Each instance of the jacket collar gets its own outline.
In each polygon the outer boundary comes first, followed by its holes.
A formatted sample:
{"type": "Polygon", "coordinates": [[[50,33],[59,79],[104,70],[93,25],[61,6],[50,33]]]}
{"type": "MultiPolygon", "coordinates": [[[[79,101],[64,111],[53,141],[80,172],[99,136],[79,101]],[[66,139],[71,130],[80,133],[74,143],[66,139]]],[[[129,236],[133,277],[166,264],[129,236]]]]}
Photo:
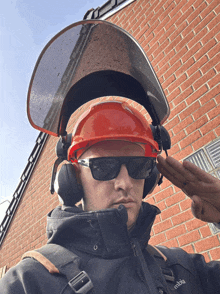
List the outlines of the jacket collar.
{"type": "Polygon", "coordinates": [[[110,258],[126,256],[131,254],[131,242],[133,238],[137,239],[143,249],[146,246],[150,238],[150,231],[156,216],[160,211],[158,208],[147,203],[143,202],[136,224],[130,232],[128,232],[126,224],[127,220],[127,213],[126,208],[121,204],[118,209],[109,209],[90,212],[86,212],[77,207],[58,207],[48,214],[48,222],[47,227],[48,243],[55,243],[63,246],[71,250],[76,250],[104,258],[110,258]]]}

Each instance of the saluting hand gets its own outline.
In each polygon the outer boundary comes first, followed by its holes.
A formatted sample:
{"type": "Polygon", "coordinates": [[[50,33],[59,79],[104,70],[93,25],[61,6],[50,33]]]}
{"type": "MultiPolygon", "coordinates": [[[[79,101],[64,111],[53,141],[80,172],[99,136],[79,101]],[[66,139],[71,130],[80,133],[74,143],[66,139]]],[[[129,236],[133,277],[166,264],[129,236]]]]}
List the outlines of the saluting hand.
{"type": "Polygon", "coordinates": [[[161,156],[157,156],[158,162],[157,166],[160,173],[164,175],[168,180],[181,189],[188,196],[192,199],[192,203],[191,208],[193,215],[197,218],[203,221],[210,222],[220,222],[220,180],[212,176],[199,168],[191,162],[185,161],[184,160],[183,165],[173,158],[168,156],[166,159],[161,156]]]}

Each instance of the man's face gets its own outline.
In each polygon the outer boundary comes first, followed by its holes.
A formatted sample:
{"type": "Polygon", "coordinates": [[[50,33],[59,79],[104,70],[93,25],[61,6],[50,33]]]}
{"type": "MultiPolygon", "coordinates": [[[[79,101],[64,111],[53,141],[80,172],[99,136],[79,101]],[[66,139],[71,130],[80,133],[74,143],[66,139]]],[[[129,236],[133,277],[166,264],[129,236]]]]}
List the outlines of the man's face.
{"type": "MultiPolygon", "coordinates": [[[[129,176],[126,166],[122,164],[120,172],[116,178],[108,181],[100,181],[93,178],[90,168],[79,165],[79,178],[83,187],[84,192],[83,209],[86,211],[92,211],[110,208],[117,208],[121,203],[126,207],[128,214],[128,223],[127,221],[128,230],[136,222],[142,202],[144,183],[144,179],[134,179],[129,176]]],[[[134,143],[122,141],[103,141],[94,145],[84,152],[80,159],[102,157],[136,156],[144,156],[144,149],[140,146],[134,143]]]]}

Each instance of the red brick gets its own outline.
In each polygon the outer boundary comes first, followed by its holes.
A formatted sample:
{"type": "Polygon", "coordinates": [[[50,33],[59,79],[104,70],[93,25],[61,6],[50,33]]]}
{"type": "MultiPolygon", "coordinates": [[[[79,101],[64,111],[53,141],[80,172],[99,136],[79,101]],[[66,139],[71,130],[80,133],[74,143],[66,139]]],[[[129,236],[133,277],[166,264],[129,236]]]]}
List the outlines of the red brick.
{"type": "Polygon", "coordinates": [[[201,38],[205,36],[206,35],[208,31],[206,27],[204,27],[199,33],[195,35],[193,39],[189,41],[189,43],[187,45],[190,50],[195,44],[197,44],[199,41],[200,43],[201,38]]]}
{"type": "Polygon", "coordinates": [[[178,117],[176,115],[176,117],[171,120],[170,120],[166,123],[164,125],[168,131],[169,130],[170,130],[180,122],[178,121],[180,121],[178,117]]]}
{"type": "MultiPolygon", "coordinates": [[[[174,107],[175,106],[180,103],[175,102],[177,103],[174,102],[175,101],[177,101],[176,98],[181,92],[179,88],[176,88],[172,93],[167,96],[167,98],[168,102],[169,102],[173,101],[174,103],[174,107]]],[[[179,101],[182,102],[182,101],[183,100],[179,101]]]]}
{"type": "Polygon", "coordinates": [[[193,84],[193,86],[196,90],[197,89],[207,82],[208,81],[209,81],[208,84],[210,88],[214,86],[212,85],[215,85],[218,79],[218,76],[217,76],[214,78],[213,78],[216,74],[214,70],[212,69],[210,70],[193,84]],[[208,80],[213,79],[210,81],[208,80]]]}
{"type": "Polygon", "coordinates": [[[202,137],[192,144],[193,147],[195,151],[207,144],[216,138],[215,134],[213,133],[215,132],[210,132],[208,133],[202,137]]]}
{"type": "Polygon", "coordinates": [[[158,245],[161,244],[161,243],[166,241],[166,238],[164,233],[162,233],[155,236],[152,236],[150,240],[150,244],[154,245],[158,245]]]}
{"type": "Polygon", "coordinates": [[[175,247],[179,247],[178,243],[176,239],[172,239],[170,240],[162,243],[159,245],[165,246],[169,248],[175,247]]]}
{"type": "Polygon", "coordinates": [[[194,231],[184,234],[184,236],[182,236],[178,237],[178,241],[181,247],[182,246],[183,246],[191,243],[196,241],[200,239],[200,235],[197,229],[196,231],[194,231]]]}
{"type": "Polygon", "coordinates": [[[176,80],[175,76],[174,75],[170,76],[167,80],[166,78],[165,82],[162,83],[163,88],[167,88],[171,83],[172,85],[172,82],[176,80]]]}
{"type": "Polygon", "coordinates": [[[200,12],[201,12],[206,8],[207,4],[204,2],[203,2],[193,11],[195,12],[191,14],[187,19],[189,23],[193,21],[199,14],[200,16],[200,12]]]}
{"type": "Polygon", "coordinates": [[[168,91],[170,92],[174,91],[177,87],[181,86],[181,87],[183,91],[184,89],[182,87],[182,85],[181,85],[187,78],[186,74],[183,74],[183,75],[179,77],[179,78],[168,87],[168,91]]]}
{"type": "Polygon", "coordinates": [[[215,129],[215,132],[217,137],[220,136],[220,125],[219,127],[215,129]]]}
{"type": "Polygon", "coordinates": [[[220,105],[217,105],[217,106],[213,108],[213,109],[208,112],[207,113],[209,118],[212,119],[218,115],[219,115],[220,111],[220,105]]]}
{"type": "Polygon", "coordinates": [[[186,234],[186,230],[184,225],[182,223],[182,225],[175,227],[166,231],[166,233],[165,233],[168,240],[169,240],[178,236],[180,236],[184,234],[186,234]]]}
{"type": "MultiPolygon", "coordinates": [[[[203,96],[203,94],[205,94],[208,90],[207,86],[205,85],[204,85],[198,89],[191,95],[186,99],[186,103],[189,105],[190,105],[199,98],[203,96]]],[[[203,106],[204,102],[202,99],[202,98],[200,99],[199,100],[203,106]]],[[[205,104],[207,102],[206,100],[205,104]]]]}
{"type": "Polygon", "coordinates": [[[178,27],[176,23],[177,28],[176,29],[173,33],[173,34],[169,36],[170,41],[172,42],[177,36],[181,34],[183,30],[187,27],[187,22],[185,21],[179,26],[178,27]]]}
{"type": "Polygon", "coordinates": [[[211,50],[207,53],[210,60],[213,56],[214,56],[219,53],[220,49],[220,43],[218,43],[211,49],[209,49],[211,50]]]}
{"type": "Polygon", "coordinates": [[[172,146],[176,144],[177,143],[178,143],[183,140],[186,136],[186,134],[183,130],[176,135],[177,136],[172,137],[172,146]]]}
{"type": "Polygon", "coordinates": [[[212,234],[209,227],[208,228],[208,224],[206,227],[199,228],[201,229],[199,230],[203,238],[205,238],[211,235],[212,235],[212,234]]]}
{"type": "Polygon", "coordinates": [[[219,24],[220,20],[220,14],[219,14],[213,18],[212,21],[211,20],[207,26],[209,30],[210,30],[218,24],[219,24]]]}
{"type": "Polygon", "coordinates": [[[154,224],[156,224],[160,222],[161,222],[161,220],[160,215],[157,215],[155,219],[154,224]]]}
{"type": "Polygon", "coordinates": [[[155,205],[155,201],[153,196],[148,196],[147,194],[147,197],[145,197],[144,201],[152,205],[155,205]]]}
{"type": "Polygon", "coordinates": [[[156,204],[156,206],[162,211],[166,209],[166,206],[164,201],[162,201],[156,204]]]}
{"type": "Polygon", "coordinates": [[[200,108],[200,105],[198,101],[196,101],[196,102],[192,104],[188,107],[187,107],[185,111],[182,111],[179,115],[180,119],[183,120],[187,117],[192,114],[200,108]]]}
{"type": "Polygon", "coordinates": [[[164,2],[163,6],[165,11],[166,10],[168,10],[171,6],[171,8],[175,7],[175,3],[171,0],[167,0],[169,1],[164,2]]]}
{"type": "MultiPolygon", "coordinates": [[[[176,97],[177,98],[173,99],[173,103],[175,107],[176,106],[193,93],[193,91],[192,87],[190,87],[183,91],[180,95],[176,95],[176,97]]],[[[179,93],[180,91],[180,90],[178,87],[173,93],[172,91],[172,94],[176,92],[176,91],[178,88],[179,93]]]]}
{"type": "Polygon", "coordinates": [[[202,65],[204,65],[208,60],[207,56],[204,56],[201,58],[195,63],[187,70],[187,75],[190,76],[200,69],[202,65]]]}
{"type": "Polygon", "coordinates": [[[187,88],[193,85],[194,82],[198,80],[201,76],[201,73],[198,71],[196,72],[192,75],[182,84],[180,86],[183,92],[186,88],[187,88]]]}
{"type": "Polygon", "coordinates": [[[206,263],[209,263],[210,262],[210,258],[207,252],[205,252],[201,254],[205,257],[204,258],[206,263]]]}
{"type": "Polygon", "coordinates": [[[196,34],[211,21],[215,16],[215,15],[213,12],[211,13],[204,18],[194,29],[194,30],[196,34]]]}
{"type": "Polygon", "coordinates": [[[200,14],[202,18],[205,18],[209,13],[213,11],[215,7],[219,4],[219,1],[217,0],[215,0],[211,2],[210,5],[208,5],[206,9],[200,14]]]}
{"type": "MultiPolygon", "coordinates": [[[[186,46],[183,46],[181,50],[175,54],[172,58],[170,58],[169,62],[171,66],[183,57],[185,53],[186,54],[188,51],[188,50],[186,46]]],[[[183,63],[187,60],[183,61],[181,62],[183,63]]]]}
{"type": "Polygon", "coordinates": [[[175,75],[178,77],[186,71],[187,71],[187,75],[188,73],[187,69],[192,68],[190,67],[194,64],[194,60],[195,59],[191,58],[189,60],[180,67],[180,69],[175,72],[175,75]]]}
{"type": "Polygon", "coordinates": [[[185,55],[181,58],[183,63],[184,63],[198,51],[201,49],[202,45],[198,42],[199,43],[195,43],[195,45],[191,48],[190,49],[186,54],[183,54],[185,55]]]}
{"type": "Polygon", "coordinates": [[[208,238],[207,238],[203,240],[199,241],[195,243],[195,248],[197,252],[201,252],[218,246],[220,245],[220,243],[217,237],[218,236],[213,236],[208,238]]]}
{"type": "Polygon", "coordinates": [[[197,60],[199,59],[204,55],[212,48],[216,45],[216,40],[212,38],[205,46],[201,46],[203,47],[196,53],[195,53],[194,57],[196,61],[197,60]]]}
{"type": "Polygon", "coordinates": [[[175,55],[175,53],[174,49],[170,51],[169,54],[165,55],[164,52],[162,57],[160,57],[158,56],[154,61],[158,66],[160,69],[169,62],[171,58],[175,55]]]}
{"type": "Polygon", "coordinates": [[[202,126],[208,122],[208,119],[205,115],[203,116],[197,120],[195,121],[190,125],[186,128],[186,132],[189,134],[190,134],[201,127],[202,126]]]}
{"type": "MultiPolygon", "coordinates": [[[[217,72],[220,72],[220,62],[218,64],[215,65],[215,68],[217,72]]],[[[220,34],[219,34],[220,35],[220,34]]],[[[220,39],[220,38],[219,39],[220,39]]],[[[220,40],[219,41],[220,41],[220,40]]]]}
{"type": "Polygon", "coordinates": [[[163,221],[158,224],[154,225],[153,229],[154,228],[155,235],[156,234],[163,232],[172,227],[172,224],[170,219],[163,221]]]}
{"type": "Polygon", "coordinates": [[[216,94],[218,95],[219,91],[218,93],[219,89],[217,88],[220,88],[220,85],[218,86],[217,87],[212,89],[213,90],[210,90],[204,95],[199,99],[199,103],[200,102],[202,106],[208,102],[213,98],[217,95],[216,94]]]}
{"type": "Polygon", "coordinates": [[[205,135],[206,134],[220,125],[220,116],[217,116],[217,117],[205,125],[200,129],[203,135],[205,135]]]}
{"type": "Polygon", "coordinates": [[[212,260],[220,260],[220,248],[217,248],[210,250],[210,253],[212,260]]]}
{"type": "Polygon", "coordinates": [[[164,74],[164,78],[166,79],[170,76],[175,72],[175,74],[177,77],[176,72],[179,67],[181,67],[181,61],[177,61],[174,65],[170,67],[168,71],[165,73],[164,74]]]}
{"type": "Polygon", "coordinates": [[[209,102],[205,104],[197,110],[192,114],[195,120],[196,120],[203,115],[207,113],[208,113],[209,109],[210,110],[216,106],[214,100],[213,100],[209,101],[209,102]]]}
{"type": "Polygon", "coordinates": [[[171,218],[174,226],[182,223],[185,223],[186,221],[191,219],[195,217],[193,216],[191,211],[190,210],[186,210],[186,211],[180,213],[176,215],[171,218]]]}
{"type": "MultiPolygon", "coordinates": [[[[212,88],[218,84],[220,79],[220,73],[217,74],[217,75],[208,82],[208,85],[211,89],[212,88]]],[[[211,69],[210,71],[207,73],[210,73],[211,69]]],[[[215,73],[214,69],[213,72],[215,73]]]]}
{"type": "Polygon", "coordinates": [[[168,207],[180,202],[186,198],[186,195],[181,191],[171,196],[165,200],[166,204],[168,207]]]}
{"type": "Polygon", "coordinates": [[[178,132],[179,132],[187,126],[191,124],[192,122],[193,124],[193,120],[191,116],[188,116],[188,117],[180,122],[181,123],[176,124],[176,125],[173,129],[174,134],[178,134],[178,132]]]}
{"type": "Polygon", "coordinates": [[[173,205],[175,206],[170,207],[165,210],[161,212],[161,219],[164,220],[171,217],[171,216],[175,215],[180,212],[179,206],[177,205],[173,205]]]}
{"type": "Polygon", "coordinates": [[[179,25],[187,19],[193,12],[194,11],[192,6],[191,6],[186,10],[182,11],[183,13],[183,14],[179,19],[178,17],[178,21],[177,19],[175,23],[177,26],[179,25]]]}
{"type": "Polygon", "coordinates": [[[190,208],[191,206],[191,202],[192,202],[190,198],[187,198],[187,199],[183,201],[180,203],[181,211],[183,211],[190,208]]]}
{"type": "Polygon", "coordinates": [[[196,141],[200,138],[201,138],[201,135],[199,131],[198,130],[189,135],[184,139],[180,142],[180,144],[181,148],[184,148],[196,141]]]}
{"type": "Polygon", "coordinates": [[[172,49],[173,51],[173,48],[177,46],[178,42],[179,44],[182,39],[183,38],[179,35],[169,44],[171,45],[167,46],[168,47],[164,50],[165,54],[168,54],[172,49]]]}
{"type": "Polygon", "coordinates": [[[179,42],[175,47],[176,51],[177,51],[181,50],[184,45],[188,45],[187,44],[192,38],[193,40],[194,35],[194,34],[195,33],[191,32],[185,36],[182,40],[182,41],[179,42]]]}
{"type": "Polygon", "coordinates": [[[170,186],[170,188],[168,188],[159,193],[155,195],[155,199],[157,203],[158,202],[172,195],[173,194],[173,190],[170,186]]]}
{"type": "Polygon", "coordinates": [[[215,34],[216,36],[217,34],[220,30],[220,24],[217,25],[207,34],[203,37],[201,41],[203,45],[207,43],[210,39],[215,38],[215,34]]]}
{"type": "Polygon", "coordinates": [[[175,15],[175,19],[179,19],[179,16],[175,14],[178,14],[180,10],[187,2],[186,0],[181,0],[176,6],[169,14],[171,18],[174,18],[175,15]]]}
{"type": "Polygon", "coordinates": [[[191,146],[192,145],[188,146],[182,150],[181,150],[172,156],[177,160],[182,160],[191,154],[192,154],[193,150],[191,146]]]}
{"type": "Polygon", "coordinates": [[[194,249],[192,245],[188,245],[181,247],[183,250],[190,254],[191,254],[195,253],[194,249]]]}
{"type": "MultiPolygon", "coordinates": [[[[176,16],[177,17],[173,18],[168,14],[170,18],[169,24],[168,22],[165,26],[165,30],[168,31],[173,24],[175,24],[176,19],[178,19],[182,15],[180,11],[179,11],[176,16]]],[[[175,3],[173,1],[173,7],[171,8],[175,7],[175,3]]]]}
{"type": "Polygon", "coordinates": [[[182,103],[177,105],[177,106],[172,109],[171,113],[169,118],[171,119],[177,115],[183,110],[186,109],[186,104],[184,100],[182,103]]]}
{"type": "MultiPolygon", "coordinates": [[[[158,41],[160,45],[161,43],[161,45],[167,41],[165,40],[169,40],[169,36],[175,31],[175,27],[173,24],[167,31],[164,26],[164,29],[163,27],[164,33],[163,35],[162,32],[158,33],[158,41]]],[[[170,20],[167,22],[170,23],[170,20]]]]}

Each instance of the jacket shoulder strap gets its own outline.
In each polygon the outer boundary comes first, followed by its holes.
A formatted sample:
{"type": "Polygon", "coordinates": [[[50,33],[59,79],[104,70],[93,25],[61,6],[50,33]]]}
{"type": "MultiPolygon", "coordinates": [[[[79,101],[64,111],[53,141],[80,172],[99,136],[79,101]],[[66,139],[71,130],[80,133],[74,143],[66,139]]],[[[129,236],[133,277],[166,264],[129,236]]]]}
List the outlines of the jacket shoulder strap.
{"type": "Polygon", "coordinates": [[[91,280],[86,272],[79,269],[80,263],[80,259],[77,255],[65,248],[59,245],[55,244],[47,244],[39,249],[27,252],[22,256],[22,259],[26,258],[31,257],[35,259],[39,262],[52,274],[60,274],[66,276],[69,285],[74,293],[85,294],[89,292],[93,287],[92,281],[91,280]]]}
{"type": "Polygon", "coordinates": [[[173,282],[175,281],[174,273],[173,272],[169,267],[167,263],[169,260],[170,259],[166,256],[166,252],[162,252],[158,247],[154,246],[148,244],[148,245],[146,248],[146,249],[150,255],[152,255],[155,259],[157,263],[161,269],[164,276],[166,280],[166,281],[173,282]]]}

